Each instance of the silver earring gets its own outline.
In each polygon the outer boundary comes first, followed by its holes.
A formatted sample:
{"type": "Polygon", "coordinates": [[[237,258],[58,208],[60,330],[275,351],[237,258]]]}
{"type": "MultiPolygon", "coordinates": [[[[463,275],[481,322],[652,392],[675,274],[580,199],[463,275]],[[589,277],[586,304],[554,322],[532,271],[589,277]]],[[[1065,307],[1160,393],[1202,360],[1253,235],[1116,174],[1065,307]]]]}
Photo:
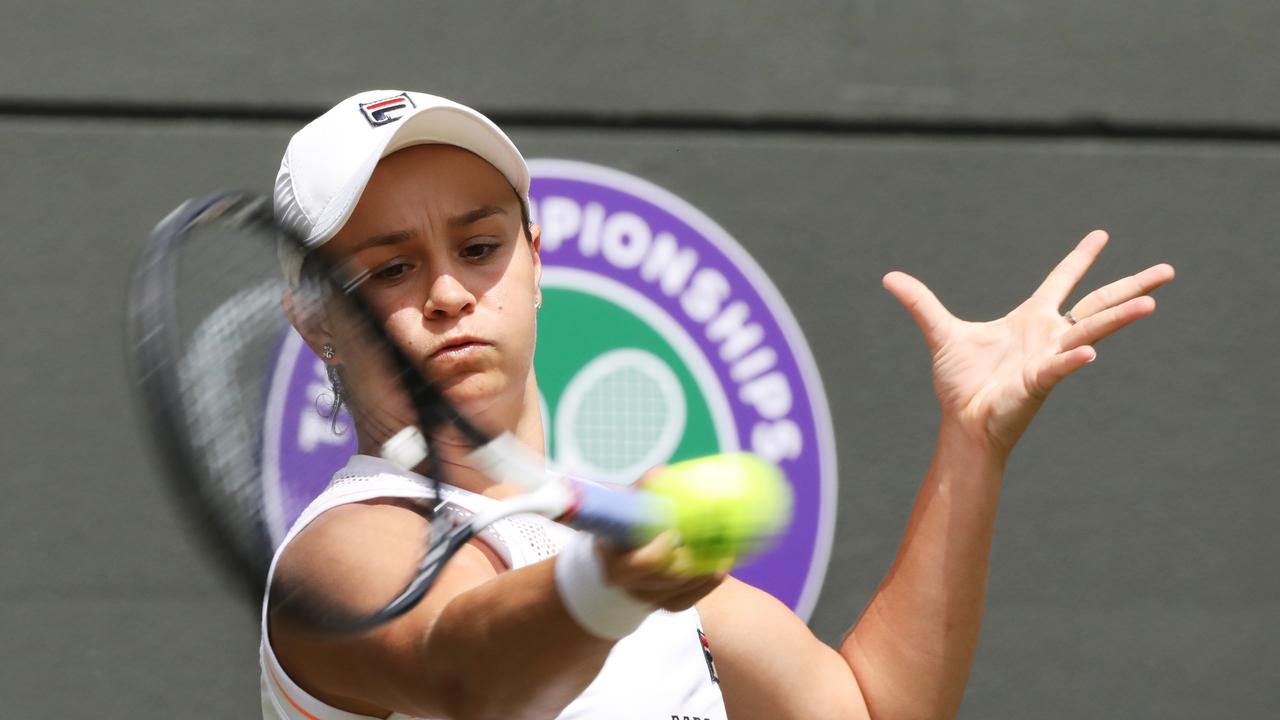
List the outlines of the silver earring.
{"type": "Polygon", "coordinates": [[[330,359],[334,358],[336,353],[332,345],[326,343],[322,347],[321,353],[324,359],[330,359]]]}
{"type": "Polygon", "coordinates": [[[542,305],[542,302],[543,301],[539,300],[535,302],[535,311],[539,311],[542,305]]]}

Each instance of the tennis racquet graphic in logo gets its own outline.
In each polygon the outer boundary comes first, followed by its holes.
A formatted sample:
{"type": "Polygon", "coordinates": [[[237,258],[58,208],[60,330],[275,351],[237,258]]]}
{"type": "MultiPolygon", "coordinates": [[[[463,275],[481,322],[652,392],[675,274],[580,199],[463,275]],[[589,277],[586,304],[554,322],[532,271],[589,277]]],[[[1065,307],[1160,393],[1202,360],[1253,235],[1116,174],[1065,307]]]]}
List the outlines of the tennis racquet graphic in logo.
{"type": "MultiPolygon", "coordinates": [[[[808,347],[790,311],[762,270],[722,228],[684,201],[646,181],[612,169],[571,161],[532,160],[531,211],[542,229],[543,307],[539,314],[537,369],[549,454],[558,465],[618,485],[628,484],[655,465],[721,452],[748,449],[780,465],[795,492],[794,522],[771,549],[734,570],[734,575],[769,592],[807,619],[815,603],[827,565],[834,527],[836,469],[833,434],[825,395],[808,347]]],[[[291,331],[283,335],[265,408],[263,459],[264,494],[271,533],[277,540],[355,448],[344,418],[326,418],[329,393],[323,365],[291,331]]]]}
{"type": "Polygon", "coordinates": [[[555,410],[553,455],[560,466],[617,484],[629,484],[649,469],[674,458],[686,425],[685,391],[676,375],[662,359],[651,353],[637,348],[620,348],[600,354],[575,374],[563,390],[555,410]]]}

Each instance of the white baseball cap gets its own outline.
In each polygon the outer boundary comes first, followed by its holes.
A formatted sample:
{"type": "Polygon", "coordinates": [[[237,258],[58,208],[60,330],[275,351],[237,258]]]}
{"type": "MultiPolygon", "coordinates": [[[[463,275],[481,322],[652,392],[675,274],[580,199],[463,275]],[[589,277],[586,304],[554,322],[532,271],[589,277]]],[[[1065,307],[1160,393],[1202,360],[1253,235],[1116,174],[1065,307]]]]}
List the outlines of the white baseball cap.
{"type": "Polygon", "coordinates": [[[370,90],[347,98],[299,130],[289,142],[274,187],[274,206],[277,219],[299,233],[313,249],[332,238],[350,217],[378,162],[385,156],[409,146],[421,144],[445,144],[464,148],[490,163],[507,178],[527,211],[530,180],[528,166],[518,149],[499,127],[478,111],[444,98],[422,93],[392,90],[370,90]]]}

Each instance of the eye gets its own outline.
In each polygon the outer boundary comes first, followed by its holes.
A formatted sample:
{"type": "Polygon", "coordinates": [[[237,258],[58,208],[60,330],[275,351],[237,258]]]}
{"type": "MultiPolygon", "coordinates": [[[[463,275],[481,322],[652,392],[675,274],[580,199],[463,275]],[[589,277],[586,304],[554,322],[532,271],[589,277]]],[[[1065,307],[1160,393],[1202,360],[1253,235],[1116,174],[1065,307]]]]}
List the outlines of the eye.
{"type": "Polygon", "coordinates": [[[372,275],[376,280],[389,283],[397,281],[403,278],[413,267],[408,263],[401,261],[395,261],[373,272],[372,275]]]}
{"type": "Polygon", "coordinates": [[[462,257],[468,260],[482,260],[487,258],[495,252],[500,247],[499,243],[488,240],[479,240],[470,243],[463,247],[461,253],[462,257]]]}

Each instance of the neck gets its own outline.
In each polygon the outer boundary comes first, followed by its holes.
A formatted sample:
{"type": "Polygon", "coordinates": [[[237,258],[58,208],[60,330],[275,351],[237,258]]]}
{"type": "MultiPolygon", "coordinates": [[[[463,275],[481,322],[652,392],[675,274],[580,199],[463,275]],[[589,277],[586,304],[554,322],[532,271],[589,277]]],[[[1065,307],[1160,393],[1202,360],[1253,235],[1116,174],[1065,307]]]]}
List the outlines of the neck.
{"type": "MultiPolygon", "coordinates": [[[[510,404],[499,403],[480,417],[470,418],[486,432],[494,434],[509,433],[540,457],[545,453],[545,436],[540,407],[539,392],[532,368],[519,398],[513,398],[510,404]]],[[[520,490],[513,486],[496,482],[471,466],[469,455],[474,448],[450,427],[432,436],[432,446],[441,469],[441,480],[456,487],[492,497],[504,497],[517,494],[520,490]]],[[[370,428],[357,426],[359,453],[377,456],[387,434],[374,431],[370,428]]],[[[422,470],[430,463],[424,462],[417,470],[422,470]]]]}

